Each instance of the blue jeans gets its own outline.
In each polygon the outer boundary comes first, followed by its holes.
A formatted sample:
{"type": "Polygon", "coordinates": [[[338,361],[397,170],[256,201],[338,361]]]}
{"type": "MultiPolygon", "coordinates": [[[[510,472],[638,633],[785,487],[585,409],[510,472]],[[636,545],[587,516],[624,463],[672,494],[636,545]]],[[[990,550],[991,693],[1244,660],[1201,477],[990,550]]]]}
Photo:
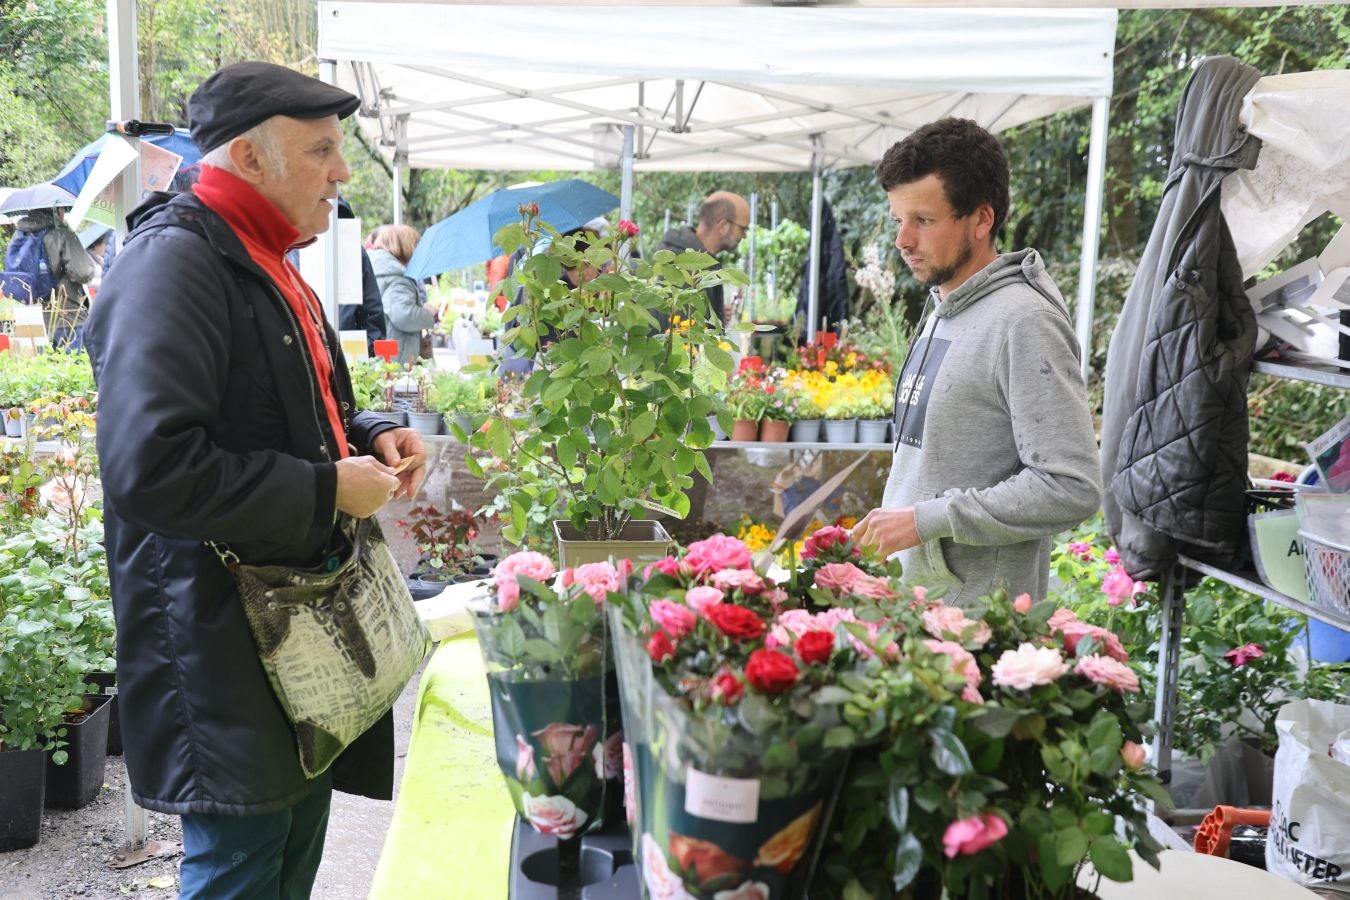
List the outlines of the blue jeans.
{"type": "Polygon", "coordinates": [[[190,814],[182,816],[184,856],[180,872],[180,900],[303,900],[310,895],[322,855],[332,793],[331,773],[327,773],[315,780],[312,792],[297,804],[276,813],[241,816],[190,814]]]}

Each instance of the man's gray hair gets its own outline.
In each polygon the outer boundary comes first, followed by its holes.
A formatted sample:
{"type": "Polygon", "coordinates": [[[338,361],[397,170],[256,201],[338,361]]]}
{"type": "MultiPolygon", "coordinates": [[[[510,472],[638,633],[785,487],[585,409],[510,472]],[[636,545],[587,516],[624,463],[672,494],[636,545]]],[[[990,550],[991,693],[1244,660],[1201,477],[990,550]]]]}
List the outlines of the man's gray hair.
{"type": "MultiPolygon", "coordinates": [[[[286,173],[286,159],[273,117],[262,122],[237,136],[251,140],[269,168],[273,170],[276,176],[284,178],[286,173]]],[[[228,148],[233,139],[203,155],[201,163],[223,169],[237,175],[237,170],[229,156],[228,148]]]]}

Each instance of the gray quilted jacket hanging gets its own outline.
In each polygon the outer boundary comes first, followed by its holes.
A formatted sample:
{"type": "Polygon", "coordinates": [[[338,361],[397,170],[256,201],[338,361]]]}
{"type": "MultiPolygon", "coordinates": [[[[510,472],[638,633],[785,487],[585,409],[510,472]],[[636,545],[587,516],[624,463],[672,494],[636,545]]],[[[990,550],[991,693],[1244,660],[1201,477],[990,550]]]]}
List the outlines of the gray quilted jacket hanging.
{"type": "Polygon", "coordinates": [[[1242,100],[1260,76],[1257,70],[1228,57],[1208,59],[1195,70],[1179,104],[1172,162],[1159,214],[1108,349],[1101,445],[1107,526],[1132,577],[1156,578],[1182,553],[1222,565],[1232,562],[1244,531],[1248,438],[1246,395],[1257,331],[1231,238],[1220,208],[1221,180],[1236,169],[1254,167],[1261,144],[1237,123],[1242,100]]]}

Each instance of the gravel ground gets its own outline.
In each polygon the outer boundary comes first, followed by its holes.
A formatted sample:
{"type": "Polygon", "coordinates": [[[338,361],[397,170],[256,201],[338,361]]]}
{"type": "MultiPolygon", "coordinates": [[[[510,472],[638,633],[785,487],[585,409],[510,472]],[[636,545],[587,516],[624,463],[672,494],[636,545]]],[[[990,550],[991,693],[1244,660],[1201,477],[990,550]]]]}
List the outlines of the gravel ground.
{"type": "MultiPolygon", "coordinates": [[[[124,809],[125,769],[121,757],[109,757],[103,788],[93,803],[77,811],[46,810],[41,841],[33,848],[0,854],[0,897],[4,900],[112,900],[133,894],[176,897],[179,856],[156,859],[129,869],[115,870],[107,865],[125,842],[124,809]]],[[[394,805],[335,793],[323,861],[313,895],[326,900],[362,900],[368,893],[394,805]]],[[[718,453],[715,488],[709,492],[703,518],[734,533],[741,513],[771,520],[773,496],[767,486],[790,458],[786,451],[754,451],[746,453],[718,453]]],[[[424,495],[445,510],[453,501],[474,509],[484,501],[481,485],[464,470],[462,449],[451,446],[428,480],[424,495]]],[[[851,481],[845,512],[859,515],[868,508],[868,499],[878,500],[887,460],[878,455],[875,469],[865,464],[851,481]]],[[[396,705],[397,778],[403,773],[417,684],[415,677],[396,705]]],[[[402,569],[410,571],[417,553],[399,534],[394,522],[408,510],[408,502],[392,504],[379,516],[402,569]]],[[[148,835],[151,840],[180,841],[181,833],[178,817],[149,813],[148,835]]],[[[827,453],[824,477],[852,461],[852,453],[827,453]]],[[[702,536],[711,530],[685,528],[678,535],[685,540],[702,536]]],[[[497,550],[497,535],[485,532],[483,550],[497,550]]]]}

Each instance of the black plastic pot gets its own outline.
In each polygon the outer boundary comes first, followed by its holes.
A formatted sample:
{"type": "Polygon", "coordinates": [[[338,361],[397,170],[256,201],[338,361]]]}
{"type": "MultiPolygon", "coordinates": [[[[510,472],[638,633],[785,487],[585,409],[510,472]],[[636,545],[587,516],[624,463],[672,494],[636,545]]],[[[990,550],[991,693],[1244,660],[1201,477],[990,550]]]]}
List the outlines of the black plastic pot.
{"type": "Polygon", "coordinates": [[[44,768],[46,753],[43,749],[0,752],[0,853],[33,846],[40,840],[45,789],[44,768]]]}
{"type": "Polygon", "coordinates": [[[73,724],[66,724],[65,750],[68,755],[66,764],[58,766],[49,757],[46,775],[47,786],[45,804],[50,807],[73,809],[81,808],[93,801],[103,783],[106,767],[110,697],[102,694],[85,694],[84,709],[88,714],[73,724]]]}
{"type": "Polygon", "coordinates": [[[123,752],[122,737],[120,731],[119,705],[117,697],[116,672],[93,672],[86,677],[86,682],[96,685],[98,689],[97,693],[111,696],[108,706],[110,711],[109,716],[107,751],[108,756],[121,756],[123,752]]]}

